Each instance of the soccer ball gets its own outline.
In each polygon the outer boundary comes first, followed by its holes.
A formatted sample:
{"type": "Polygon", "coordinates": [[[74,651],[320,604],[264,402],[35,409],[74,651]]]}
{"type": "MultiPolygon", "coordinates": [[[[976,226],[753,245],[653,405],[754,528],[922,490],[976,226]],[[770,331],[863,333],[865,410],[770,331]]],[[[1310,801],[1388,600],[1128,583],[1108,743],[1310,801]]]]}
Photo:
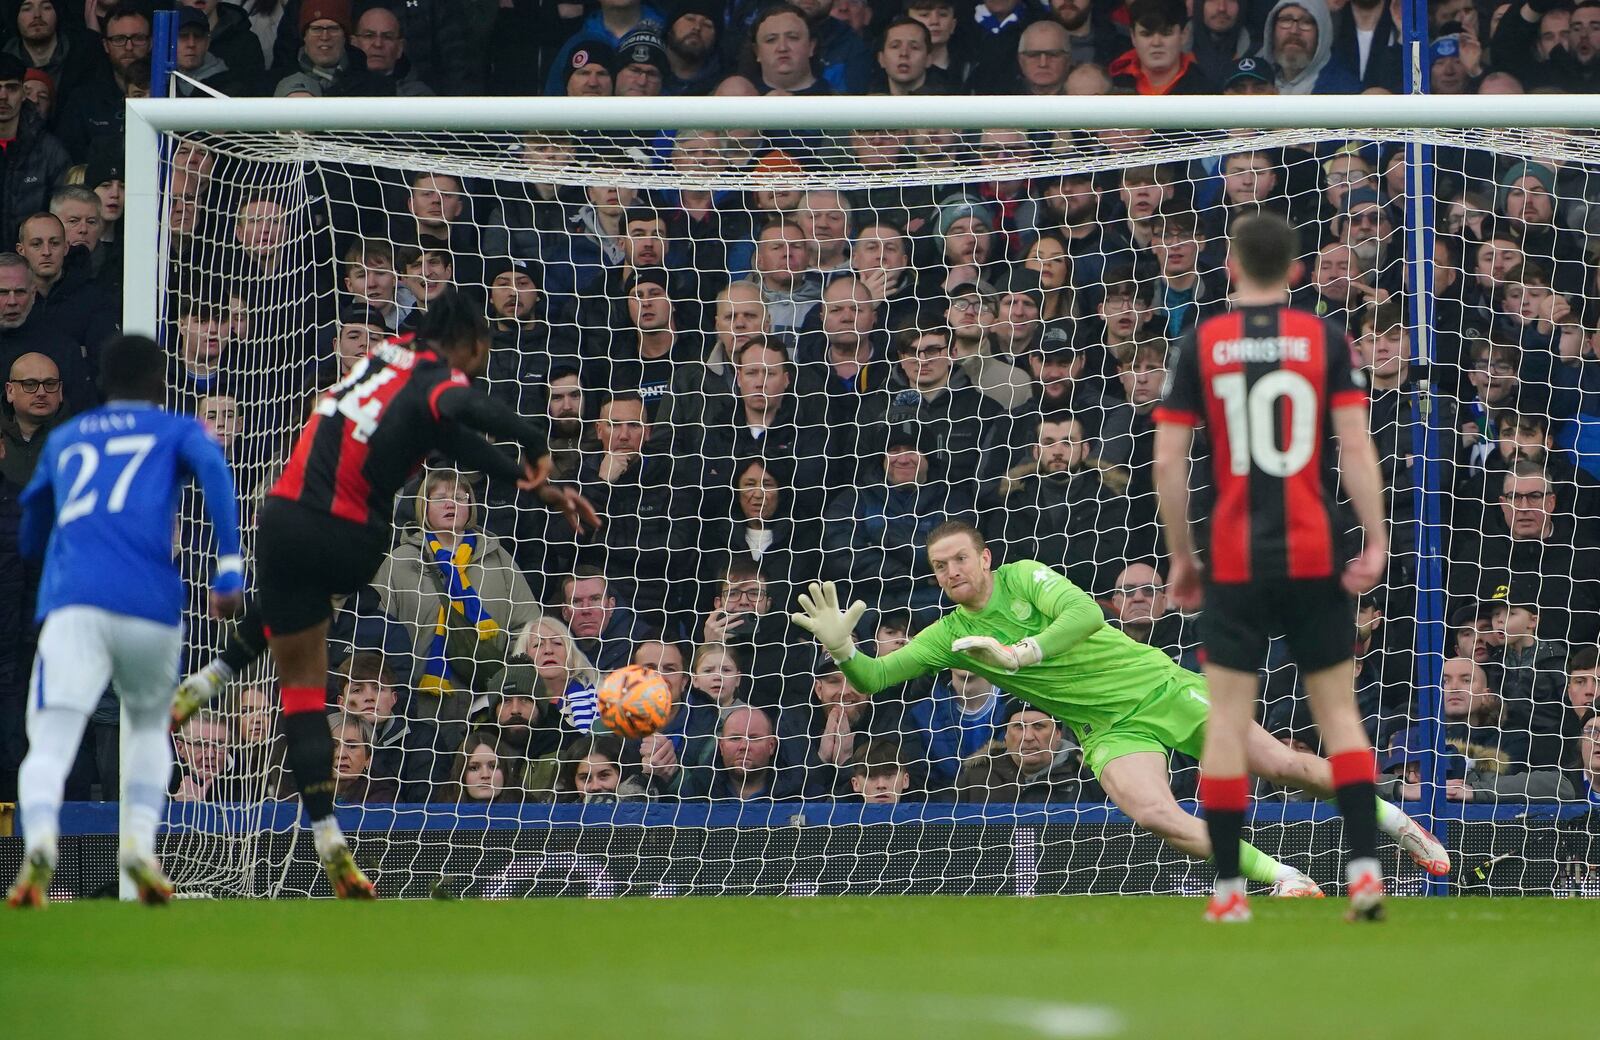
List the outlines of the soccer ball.
{"type": "Polygon", "coordinates": [[[626,738],[640,738],[654,732],[667,723],[672,711],[672,694],[666,681],[656,670],[636,665],[629,665],[609,673],[598,690],[598,711],[600,720],[606,730],[626,738]]]}

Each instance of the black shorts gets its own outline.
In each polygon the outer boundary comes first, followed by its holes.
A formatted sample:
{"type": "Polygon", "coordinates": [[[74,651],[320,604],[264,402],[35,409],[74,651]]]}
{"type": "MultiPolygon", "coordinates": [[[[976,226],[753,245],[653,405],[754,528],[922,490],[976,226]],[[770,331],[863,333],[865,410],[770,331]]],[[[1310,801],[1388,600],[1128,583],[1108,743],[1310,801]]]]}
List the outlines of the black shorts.
{"type": "Polygon", "coordinates": [[[1302,673],[1316,672],[1352,659],[1356,635],[1354,601],[1335,578],[1234,584],[1207,584],[1199,631],[1207,662],[1239,671],[1254,672],[1265,663],[1269,637],[1284,636],[1293,660],[1302,673]]]}
{"type": "Polygon", "coordinates": [[[372,580],[388,553],[391,537],[390,531],[337,518],[281,498],[268,497],[259,510],[256,543],[256,601],[267,635],[295,634],[332,618],[332,598],[352,594],[372,580]]]}

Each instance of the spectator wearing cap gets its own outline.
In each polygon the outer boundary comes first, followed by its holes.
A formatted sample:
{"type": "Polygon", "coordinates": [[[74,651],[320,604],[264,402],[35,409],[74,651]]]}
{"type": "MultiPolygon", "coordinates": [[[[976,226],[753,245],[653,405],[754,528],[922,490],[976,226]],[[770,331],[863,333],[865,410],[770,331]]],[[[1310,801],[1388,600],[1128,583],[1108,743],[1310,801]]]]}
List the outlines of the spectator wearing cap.
{"type": "Polygon", "coordinates": [[[1258,49],[1258,45],[1243,16],[1242,0],[1201,0],[1196,5],[1190,27],[1192,52],[1201,71],[1212,81],[1225,86],[1239,68],[1239,61],[1258,49]]]}
{"type": "Polygon", "coordinates": [[[923,547],[926,535],[945,520],[975,520],[973,499],[964,490],[931,478],[930,459],[939,449],[934,436],[924,434],[915,423],[894,423],[877,443],[885,446],[881,456],[863,443],[862,454],[873,453],[882,466],[872,465],[859,482],[839,489],[823,511],[824,578],[850,582],[851,593],[887,611],[910,610],[919,623],[929,623],[939,617],[941,593],[933,583],[923,547]]]}
{"type": "Polygon", "coordinates": [[[723,5],[715,0],[684,0],[673,9],[666,26],[664,45],[669,67],[662,93],[670,96],[701,96],[710,94],[725,73],[719,46],[722,26],[723,5]]]}
{"type": "Polygon", "coordinates": [[[997,285],[995,301],[996,321],[989,327],[996,353],[1003,358],[1020,360],[1031,354],[1040,343],[1044,330],[1043,314],[1044,299],[1037,272],[1016,266],[1006,272],[997,285]]]}
{"type": "Polygon", "coordinates": [[[204,12],[198,8],[185,6],[179,10],[175,68],[186,77],[176,80],[173,89],[177,97],[210,96],[204,88],[229,96],[241,95],[252,90],[245,79],[231,70],[227,63],[210,49],[212,30],[204,12]]]}
{"type": "Polygon", "coordinates": [[[1551,87],[1567,93],[1594,93],[1600,89],[1600,4],[1593,0],[1582,0],[1571,7],[1568,33],[1558,33],[1560,27],[1547,25],[1547,19],[1567,6],[1554,0],[1527,0],[1519,4],[1514,2],[1498,23],[1490,42],[1490,49],[1497,67],[1516,76],[1528,90],[1551,87]],[[1543,34],[1549,31],[1558,32],[1554,40],[1546,42],[1543,34]]]}
{"type": "Polygon", "coordinates": [[[1185,30],[1189,20],[1184,0],[1134,0],[1128,7],[1133,48],[1111,63],[1108,69],[1114,88],[1132,89],[1137,94],[1159,96],[1215,93],[1216,88],[1184,43],[1185,30]]]}
{"type": "Polygon", "coordinates": [[[1559,762],[1566,713],[1565,694],[1565,669],[1569,648],[1564,641],[1538,638],[1540,606],[1528,596],[1530,583],[1513,580],[1506,599],[1498,602],[1490,614],[1490,626],[1504,637],[1501,661],[1500,697],[1503,705],[1503,725],[1524,735],[1529,766],[1554,766],[1559,762]]]}
{"type": "Polygon", "coordinates": [[[568,83],[572,70],[584,67],[588,62],[574,66],[573,56],[580,50],[593,50],[608,68],[614,63],[614,56],[624,37],[637,28],[647,25],[659,33],[664,23],[661,9],[642,0],[600,0],[596,9],[587,17],[554,57],[544,93],[551,96],[573,96],[568,83]]]}
{"type": "Polygon", "coordinates": [[[381,312],[358,303],[350,303],[341,308],[338,315],[332,345],[334,367],[333,378],[321,384],[328,385],[348,375],[358,363],[366,357],[372,347],[387,340],[391,335],[381,312]]]}
{"type": "Polygon", "coordinates": [[[1034,439],[1026,452],[993,484],[980,503],[984,536],[1005,545],[1010,558],[1037,560],[1062,569],[1073,582],[1088,590],[1104,586],[1102,574],[1123,557],[1124,547],[1117,533],[1126,529],[1126,500],[1121,493],[1124,483],[1120,474],[1100,461],[1083,421],[1066,412],[1051,412],[1040,417],[1034,439]]]}
{"type": "Polygon", "coordinates": [[[265,57],[261,40],[255,33],[251,18],[243,6],[218,0],[179,0],[180,4],[199,11],[205,16],[209,33],[209,52],[226,66],[237,89],[249,95],[264,89],[266,72],[265,57]]]}
{"type": "Polygon", "coordinates": [[[1017,64],[1018,73],[1014,93],[1036,96],[1056,96],[1065,94],[1067,81],[1072,69],[1070,38],[1067,30],[1060,23],[1046,19],[1031,23],[1018,37],[1017,64]]]}
{"type": "Polygon", "coordinates": [[[1335,241],[1349,247],[1353,255],[1349,276],[1363,288],[1357,290],[1364,299],[1377,301],[1398,290],[1403,260],[1398,232],[1399,224],[1392,209],[1384,204],[1377,191],[1370,188],[1356,188],[1345,193],[1338,213],[1331,224],[1335,241]]]}
{"type": "Polygon", "coordinates": [[[1352,0],[1332,14],[1332,37],[1331,60],[1355,72],[1364,88],[1381,88],[1392,93],[1400,93],[1403,89],[1402,59],[1404,54],[1403,41],[1396,13],[1386,0],[1352,0]]]}
{"type": "Polygon", "coordinates": [[[129,85],[129,70],[140,64],[147,70],[151,43],[151,25],[148,14],[140,8],[127,4],[120,4],[106,13],[99,42],[111,74],[90,77],[69,94],[61,97],[55,131],[76,163],[87,161],[92,142],[103,137],[120,142],[123,131],[124,104],[129,85]]]}
{"type": "Polygon", "coordinates": [[[620,43],[613,68],[614,94],[620,97],[655,97],[662,95],[669,68],[669,61],[658,31],[654,26],[641,26],[631,31],[620,43]]]}
{"type": "Polygon", "coordinates": [[[1259,56],[1246,56],[1233,62],[1227,75],[1222,81],[1222,93],[1226,95],[1274,95],[1278,93],[1276,68],[1264,58],[1259,56]]]}
{"type": "Polygon", "coordinates": [[[363,10],[356,22],[351,42],[365,55],[367,68],[372,74],[392,81],[392,92],[397,96],[432,96],[436,92],[418,76],[407,55],[403,24],[393,10],[386,6],[375,4],[363,10]]]}
{"type": "MultiPolygon", "coordinates": [[[[908,328],[892,334],[891,355],[896,365],[884,387],[862,402],[860,414],[863,427],[916,429],[931,450],[929,461],[930,479],[948,483],[975,501],[977,494],[976,482],[982,453],[1002,448],[1008,443],[1010,422],[1006,413],[981,393],[951,356],[949,328],[931,321],[919,328],[908,328]]],[[[870,441],[871,433],[862,434],[870,441]]]]}
{"type": "Polygon", "coordinates": [[[304,0],[300,6],[298,23],[301,46],[291,59],[291,64],[279,67],[275,94],[282,96],[292,92],[304,92],[319,96],[368,96],[392,93],[393,83],[367,71],[365,55],[352,45],[353,23],[349,0],[304,0]]]}
{"type": "Polygon", "coordinates": [[[1346,66],[1332,57],[1333,34],[1331,17],[1326,0],[1278,0],[1268,14],[1261,56],[1274,64],[1278,71],[1277,87],[1280,94],[1291,95],[1318,94],[1355,94],[1362,89],[1361,80],[1346,66]]]}
{"type": "Polygon", "coordinates": [[[71,20],[63,21],[56,0],[20,0],[14,10],[14,36],[0,51],[20,60],[26,69],[37,69],[46,73],[62,97],[67,97],[98,74],[98,57],[91,48],[93,42],[71,30],[71,20]]]}
{"type": "Polygon", "coordinates": [[[491,348],[487,375],[492,396],[500,396],[524,415],[536,411],[535,402],[542,394],[554,365],[574,367],[579,364],[579,345],[575,336],[564,326],[555,326],[546,320],[546,310],[537,265],[529,261],[497,257],[488,260],[483,271],[491,333],[491,348]]]}
{"type": "Polygon", "coordinates": [[[1037,346],[1026,355],[1024,361],[1036,384],[1036,400],[1024,414],[1046,414],[1053,411],[1068,411],[1083,419],[1092,433],[1097,432],[1111,401],[1105,392],[1105,380],[1099,373],[1098,351],[1091,368],[1092,344],[1078,337],[1070,324],[1058,323],[1044,330],[1037,346]]]}
{"type": "Polygon", "coordinates": [[[23,62],[10,53],[0,53],[0,140],[10,140],[4,155],[5,174],[0,192],[0,237],[0,241],[15,241],[22,219],[45,209],[50,188],[61,180],[70,164],[70,158],[61,143],[45,130],[43,118],[24,98],[23,85],[27,70],[23,62]]]}
{"type": "Polygon", "coordinates": [[[661,267],[640,267],[622,287],[620,306],[611,324],[617,330],[606,347],[590,341],[583,345],[590,362],[585,366],[585,382],[591,385],[638,393],[645,402],[653,423],[660,423],[677,367],[703,356],[704,338],[696,331],[679,327],[668,270],[661,267]]]}

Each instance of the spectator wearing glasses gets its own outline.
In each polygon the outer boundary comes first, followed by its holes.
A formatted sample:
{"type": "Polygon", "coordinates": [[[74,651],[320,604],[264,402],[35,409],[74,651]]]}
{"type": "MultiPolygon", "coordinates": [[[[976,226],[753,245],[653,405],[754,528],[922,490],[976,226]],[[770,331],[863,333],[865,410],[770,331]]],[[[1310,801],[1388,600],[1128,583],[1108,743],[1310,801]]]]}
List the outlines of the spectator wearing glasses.
{"type": "Polygon", "coordinates": [[[1539,608],[1536,634],[1540,639],[1587,643],[1600,636],[1600,547],[1573,541],[1573,517],[1556,512],[1556,492],[1542,464],[1520,460],[1504,476],[1499,499],[1499,517],[1489,512],[1481,532],[1456,531],[1447,586],[1453,594],[1486,600],[1505,597],[1515,578],[1520,599],[1539,608]]]}
{"type": "Polygon", "coordinates": [[[44,354],[30,352],[21,355],[11,364],[5,387],[5,410],[0,415],[0,476],[21,489],[30,480],[49,431],[66,419],[69,413],[63,408],[63,383],[56,363],[44,354]]]}
{"type": "Polygon", "coordinates": [[[1363,86],[1355,73],[1332,57],[1333,40],[1332,21],[1326,0],[1278,0],[1266,18],[1266,38],[1260,55],[1276,65],[1278,70],[1277,86],[1280,94],[1290,95],[1359,93],[1363,86]]]}
{"type": "Polygon", "coordinates": [[[1130,89],[1141,95],[1156,96],[1216,93],[1216,86],[1196,61],[1194,54],[1185,48],[1185,32],[1189,19],[1184,0],[1133,0],[1128,9],[1132,33],[1132,49],[1113,61],[1107,69],[1114,88],[1130,89]]]}
{"type": "Polygon", "coordinates": [[[289,61],[274,70],[277,75],[275,96],[304,91],[316,96],[360,96],[392,93],[393,84],[367,70],[365,55],[353,46],[350,39],[354,28],[349,0],[306,0],[300,7],[298,26],[301,45],[289,61]]]}
{"type": "Polygon", "coordinates": [[[1137,642],[1158,647],[1184,667],[1193,669],[1199,666],[1197,637],[1179,612],[1171,610],[1165,592],[1164,576],[1154,564],[1147,562],[1133,562],[1120,572],[1111,595],[1111,624],[1137,642]]]}
{"type": "Polygon", "coordinates": [[[1041,20],[1029,25],[1019,36],[1017,55],[1018,78],[1015,93],[1037,96],[1066,95],[1066,82],[1073,68],[1069,33],[1060,23],[1050,20],[1041,20]]]}
{"type": "Polygon", "coordinates": [[[435,95],[434,89],[420,79],[406,54],[406,41],[402,24],[393,10],[386,6],[373,6],[366,9],[357,20],[352,40],[354,46],[364,54],[368,71],[389,81],[393,87],[389,92],[401,97],[435,95]]]}
{"type": "MultiPolygon", "coordinates": [[[[100,41],[111,76],[91,77],[62,98],[55,131],[75,162],[89,160],[90,147],[97,139],[108,139],[120,142],[123,132],[124,105],[133,68],[148,61],[151,47],[151,25],[148,14],[141,8],[128,4],[119,4],[105,13],[100,41]]],[[[143,79],[148,81],[147,64],[143,79]]]]}

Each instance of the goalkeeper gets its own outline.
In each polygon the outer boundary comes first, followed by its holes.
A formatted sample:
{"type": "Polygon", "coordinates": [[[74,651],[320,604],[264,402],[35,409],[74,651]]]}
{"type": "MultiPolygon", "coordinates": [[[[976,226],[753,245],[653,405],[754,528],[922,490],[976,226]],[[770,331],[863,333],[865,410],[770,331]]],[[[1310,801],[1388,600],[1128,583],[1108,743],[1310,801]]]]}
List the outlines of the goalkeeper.
{"type": "MultiPolygon", "coordinates": [[[[824,644],[854,688],[868,694],[955,666],[982,674],[1024,701],[1073,727],[1091,769],[1113,802],[1135,822],[1187,854],[1210,859],[1211,847],[1205,822],[1181,810],[1169,787],[1168,753],[1174,749],[1198,758],[1202,749],[1209,706],[1205,679],[1178,666],[1159,649],[1139,643],[1107,625],[1098,604],[1066,578],[1038,561],[1016,561],[995,569],[981,534],[969,524],[952,520],[932,530],[927,541],[928,559],[938,584],[958,608],[918,634],[909,644],[880,659],[856,652],[852,630],[866,608],[860,601],[841,611],[834,583],[812,584],[793,620],[824,644]]],[[[1246,743],[1251,773],[1327,800],[1333,793],[1331,768],[1324,758],[1288,749],[1254,723],[1246,743]]],[[[1378,822],[1429,874],[1444,875],[1450,867],[1447,851],[1434,837],[1390,803],[1378,801],[1378,822]]],[[[1321,896],[1314,880],[1241,841],[1243,875],[1285,896],[1321,896]]]]}

